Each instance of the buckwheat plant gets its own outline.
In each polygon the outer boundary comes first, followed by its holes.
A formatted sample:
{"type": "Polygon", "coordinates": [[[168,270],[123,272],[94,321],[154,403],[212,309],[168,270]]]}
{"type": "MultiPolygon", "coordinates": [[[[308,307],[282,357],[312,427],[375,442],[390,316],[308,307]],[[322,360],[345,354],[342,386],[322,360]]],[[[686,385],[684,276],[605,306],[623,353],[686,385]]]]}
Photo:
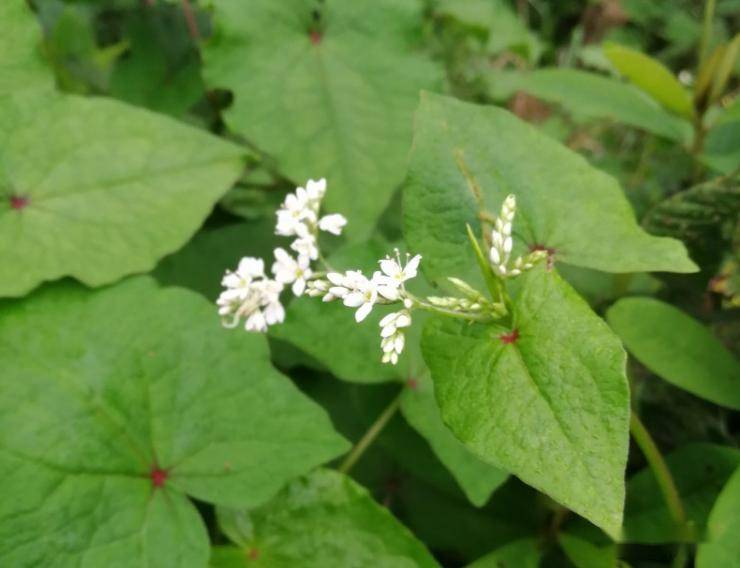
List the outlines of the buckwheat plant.
{"type": "Polygon", "coordinates": [[[277,212],[276,235],[294,238],[290,246],[293,254],[282,248],[275,248],[271,279],[265,274],[264,260],[252,257],[243,257],[235,271],[227,271],[221,283],[225,288],[216,302],[225,327],[234,328],[244,319],[246,331],[265,332],[269,326],[284,321],[285,311],[280,299],[285,286],[289,285],[294,296],[320,297],[324,302],[341,301],[344,306],[355,310],[354,318],[359,324],[370,314],[375,305],[393,305],[399,308],[380,319],[380,343],[383,363],[397,364],[405,345],[405,332],[412,324],[413,310],[424,310],[466,320],[484,322],[503,319],[509,314],[508,298],[501,284],[502,279],[515,277],[532,268],[547,256],[547,252],[538,250],[510,261],[513,246],[512,227],[516,212],[516,197],[510,194],[504,201],[498,216],[493,218],[487,260],[468,226],[468,232],[489,289],[490,298],[459,278],[447,278],[459,295],[418,297],[407,289],[407,283],[416,277],[422,257],[394,250],[393,254],[378,261],[379,269],[368,275],[359,270],[335,271],[326,262],[319,249],[318,235],[322,231],[339,236],[347,222],[345,217],[337,213],[321,216],[321,203],[326,191],[326,180],[311,180],[288,195],[277,212]]]}

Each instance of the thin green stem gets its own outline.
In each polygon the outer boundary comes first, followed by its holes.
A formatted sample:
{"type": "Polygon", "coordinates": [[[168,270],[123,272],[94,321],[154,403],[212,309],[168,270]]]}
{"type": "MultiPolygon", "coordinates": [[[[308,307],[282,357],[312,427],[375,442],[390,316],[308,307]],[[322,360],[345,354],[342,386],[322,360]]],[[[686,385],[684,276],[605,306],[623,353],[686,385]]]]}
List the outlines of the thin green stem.
{"type": "MultiPolygon", "coordinates": [[[[672,518],[681,532],[681,538],[689,537],[690,533],[684,508],[672,475],[660,451],[649,433],[635,412],[631,412],[630,431],[633,438],[643,453],[654,475],[672,518]]],[[[678,556],[682,554],[680,550],[678,556]]]]}
{"type": "Polygon", "coordinates": [[[389,404],[378,417],[354,447],[341,464],[338,469],[339,472],[347,474],[356,463],[377,438],[384,428],[400,407],[403,390],[402,390],[389,404]]]}
{"type": "Polygon", "coordinates": [[[699,69],[702,66],[708,57],[709,45],[712,33],[712,27],[715,10],[715,0],[706,0],[705,5],[702,32],[699,55],[699,69]]]}

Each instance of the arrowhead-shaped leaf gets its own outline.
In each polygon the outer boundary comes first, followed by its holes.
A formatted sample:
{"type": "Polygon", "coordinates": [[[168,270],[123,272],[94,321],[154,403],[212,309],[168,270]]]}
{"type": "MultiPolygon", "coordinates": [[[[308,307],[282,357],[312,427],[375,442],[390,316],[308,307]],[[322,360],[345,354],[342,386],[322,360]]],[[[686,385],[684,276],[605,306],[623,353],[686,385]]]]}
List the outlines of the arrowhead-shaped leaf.
{"type": "MultiPolygon", "coordinates": [[[[374,501],[366,490],[344,475],[330,470],[319,470],[303,479],[296,480],[265,506],[253,511],[240,523],[245,533],[239,537],[241,548],[221,547],[214,549],[211,565],[215,568],[264,567],[275,568],[325,568],[331,566],[366,568],[431,568],[439,565],[420,542],[383,507],[374,501]]],[[[238,513],[221,510],[221,517],[227,517],[238,513]]]]}
{"type": "Polygon", "coordinates": [[[705,326],[671,305],[652,298],[625,298],[613,305],[607,313],[608,322],[634,356],[648,368],[667,381],[696,395],[720,405],[740,410],[740,363],[705,326]]]}
{"type": "Polygon", "coordinates": [[[0,103],[0,296],[22,296],[42,282],[70,275],[93,287],[114,281],[126,275],[151,269],[159,258],[180,248],[197,229],[221,195],[225,193],[242,170],[246,150],[176,121],[114,101],[66,96],[43,97],[35,104],[0,103]]]}
{"type": "Polygon", "coordinates": [[[555,273],[537,269],[525,276],[522,290],[516,300],[516,330],[439,318],[430,320],[424,331],[422,346],[424,357],[431,371],[443,418],[456,436],[482,459],[519,477],[615,536],[621,526],[624,497],[624,475],[628,445],[629,396],[625,372],[625,354],[619,342],[603,321],[593,314],[587,304],[555,273]]]}
{"type": "Polygon", "coordinates": [[[325,200],[328,210],[340,212],[349,218],[347,233],[352,240],[364,240],[403,178],[411,140],[412,118],[420,89],[435,89],[440,83],[440,70],[418,51],[421,37],[421,4],[414,0],[361,0],[317,3],[311,0],[250,0],[214,0],[216,33],[204,50],[204,76],[210,87],[231,89],[235,100],[224,116],[230,126],[277,160],[279,170],[300,185],[308,178],[327,177],[330,189],[325,200]]]}
{"type": "Polygon", "coordinates": [[[264,337],[222,330],[211,304],[190,291],[160,288],[143,277],[95,293],[67,284],[43,290],[26,301],[3,304],[0,320],[0,468],[7,497],[0,502],[0,563],[4,566],[203,566],[208,556],[206,531],[187,495],[208,502],[231,506],[258,506],[272,497],[289,480],[340,454],[348,444],[333,430],[326,414],[271,367],[264,337]]]}
{"type": "Polygon", "coordinates": [[[425,93],[417,113],[413,151],[404,190],[405,234],[409,248],[424,255],[425,273],[436,280],[449,276],[466,277],[475,263],[465,232],[466,223],[479,228],[480,205],[491,212],[497,212],[507,194],[512,193],[517,197],[518,211],[514,229],[517,237],[531,247],[546,247],[554,253],[555,260],[609,272],[667,271],[690,272],[696,270],[680,241],[650,236],[637,225],[633,213],[616,180],[591,166],[581,157],[506,111],[492,106],[478,106],[453,99],[425,93]],[[480,196],[476,196],[464,172],[477,183],[480,196]]]}
{"type": "Polygon", "coordinates": [[[0,36],[0,97],[7,95],[19,96],[32,92],[54,90],[53,74],[43,61],[41,46],[41,30],[37,21],[25,2],[19,1],[0,2],[0,22],[2,22],[2,32],[0,36]]]}

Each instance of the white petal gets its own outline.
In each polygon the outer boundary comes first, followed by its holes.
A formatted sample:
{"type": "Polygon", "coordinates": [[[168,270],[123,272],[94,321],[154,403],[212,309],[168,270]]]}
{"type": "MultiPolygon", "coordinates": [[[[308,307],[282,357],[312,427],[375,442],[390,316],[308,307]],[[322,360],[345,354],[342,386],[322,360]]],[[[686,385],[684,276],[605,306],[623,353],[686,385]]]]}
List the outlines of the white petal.
{"type": "Polygon", "coordinates": [[[294,283],[292,287],[292,290],[295,296],[300,296],[304,293],[306,283],[304,279],[302,278],[298,278],[294,283]]]}
{"type": "Polygon", "coordinates": [[[383,327],[382,327],[380,335],[383,338],[389,337],[395,334],[397,330],[395,326],[391,324],[392,325],[387,325],[383,327]]]}
{"type": "Polygon", "coordinates": [[[398,318],[399,314],[398,312],[393,312],[388,314],[381,319],[379,323],[380,326],[383,327],[387,326],[392,323],[398,318]]]}
{"type": "Polygon", "coordinates": [[[417,254],[409,260],[404,269],[405,279],[409,279],[414,278],[417,274],[418,267],[422,258],[421,255],[417,254]]]}
{"type": "Polygon", "coordinates": [[[340,235],[344,226],[347,224],[346,218],[340,214],[332,214],[322,217],[319,221],[319,228],[324,231],[331,233],[335,235],[340,235]]]}
{"type": "Polygon", "coordinates": [[[274,251],[274,255],[277,261],[281,263],[289,266],[295,263],[294,259],[289,255],[289,253],[282,248],[275,248],[274,251]]]}
{"type": "Polygon", "coordinates": [[[268,304],[264,311],[266,322],[270,325],[276,324],[284,321],[285,313],[283,306],[280,302],[275,302],[268,304]]]}
{"type": "MultiPolygon", "coordinates": [[[[364,294],[360,292],[355,291],[345,295],[343,302],[345,306],[354,308],[362,306],[365,302],[364,294]]],[[[333,293],[332,289],[329,290],[333,293]]]]}
{"type": "Polygon", "coordinates": [[[388,258],[379,261],[381,271],[390,277],[394,277],[398,275],[402,272],[401,268],[395,260],[388,258]]]}
{"type": "Polygon", "coordinates": [[[366,302],[359,308],[355,314],[355,318],[358,323],[364,320],[371,311],[374,304],[370,302],[366,302]]]}
{"type": "Polygon", "coordinates": [[[401,353],[403,350],[405,343],[405,336],[401,333],[400,333],[396,335],[395,339],[394,348],[397,353],[401,353]]]}
{"type": "Polygon", "coordinates": [[[344,275],[334,272],[330,272],[327,274],[327,278],[329,281],[337,286],[339,286],[343,285],[344,281],[344,275]]]}
{"type": "Polygon", "coordinates": [[[411,318],[408,314],[404,313],[399,313],[394,325],[398,328],[401,328],[410,326],[412,322],[411,318]]]}
{"type": "Polygon", "coordinates": [[[504,242],[503,249],[506,254],[509,254],[511,251],[513,246],[513,242],[511,237],[507,237],[504,242]]]}
{"type": "Polygon", "coordinates": [[[395,301],[399,299],[400,293],[398,289],[394,286],[381,285],[377,287],[377,292],[386,299],[390,301],[395,301]]]}

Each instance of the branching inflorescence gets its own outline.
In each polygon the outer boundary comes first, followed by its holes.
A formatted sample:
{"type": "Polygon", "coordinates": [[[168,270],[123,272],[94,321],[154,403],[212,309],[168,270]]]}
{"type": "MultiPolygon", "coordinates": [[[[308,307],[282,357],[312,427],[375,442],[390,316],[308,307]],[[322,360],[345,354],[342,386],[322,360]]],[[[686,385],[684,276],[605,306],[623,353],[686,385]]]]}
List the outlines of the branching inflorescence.
{"type": "MultiPolygon", "coordinates": [[[[265,332],[269,326],[285,321],[285,310],[279,298],[288,284],[295,296],[321,297],[324,302],[341,300],[344,305],[355,310],[355,320],[360,323],[369,315],[375,305],[397,305],[399,309],[388,314],[379,321],[383,363],[396,364],[405,346],[405,330],[412,325],[412,311],[419,309],[466,320],[482,322],[500,320],[508,315],[506,291],[502,286],[495,286],[490,298],[464,281],[454,277],[447,278],[460,296],[416,297],[405,285],[417,276],[422,257],[395,250],[393,255],[379,260],[379,269],[368,277],[360,270],[335,271],[326,262],[320,252],[318,238],[321,231],[339,236],[348,221],[339,213],[320,216],[321,204],[326,191],[326,180],[311,180],[288,195],[277,212],[276,235],[295,238],[290,245],[295,257],[283,248],[274,249],[275,260],[271,268],[272,278],[267,276],[263,259],[244,256],[235,271],[228,271],[221,282],[225,289],[217,300],[224,327],[235,328],[244,318],[246,331],[265,332]],[[320,266],[319,271],[311,267],[315,262],[320,266]]],[[[533,267],[547,256],[546,251],[535,251],[510,262],[513,247],[512,226],[516,211],[516,199],[510,194],[504,201],[499,216],[494,218],[489,255],[490,263],[486,262],[487,276],[499,280],[514,277],[533,267]]],[[[479,251],[477,241],[473,247],[479,251]]]]}

